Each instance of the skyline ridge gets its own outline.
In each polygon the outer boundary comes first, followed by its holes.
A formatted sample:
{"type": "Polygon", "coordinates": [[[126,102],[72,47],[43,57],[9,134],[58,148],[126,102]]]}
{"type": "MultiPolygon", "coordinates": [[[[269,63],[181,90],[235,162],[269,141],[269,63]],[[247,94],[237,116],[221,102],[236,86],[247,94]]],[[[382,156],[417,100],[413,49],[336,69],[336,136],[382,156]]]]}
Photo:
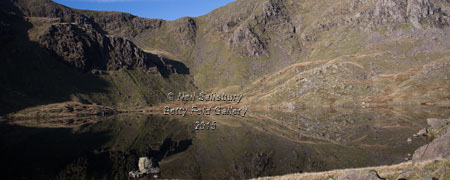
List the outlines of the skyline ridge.
{"type": "Polygon", "coordinates": [[[168,20],[175,20],[187,16],[192,17],[196,17],[208,14],[209,12],[233,2],[235,0],[202,1],[204,0],[53,0],[54,2],[73,8],[85,10],[106,11],[116,11],[128,13],[139,17],[148,18],[168,20]]]}

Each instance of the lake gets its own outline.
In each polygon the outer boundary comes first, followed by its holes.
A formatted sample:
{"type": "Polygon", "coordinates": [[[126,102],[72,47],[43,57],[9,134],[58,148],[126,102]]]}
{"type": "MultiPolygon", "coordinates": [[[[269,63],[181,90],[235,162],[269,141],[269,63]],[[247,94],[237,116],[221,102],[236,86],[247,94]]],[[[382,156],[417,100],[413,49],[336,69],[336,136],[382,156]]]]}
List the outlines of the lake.
{"type": "Polygon", "coordinates": [[[320,108],[301,109],[289,112],[276,110],[252,112],[251,107],[246,117],[236,116],[181,116],[141,114],[123,114],[101,117],[82,117],[75,119],[45,119],[11,120],[0,122],[1,179],[127,179],[129,171],[136,170],[139,157],[145,156],[153,159],[161,169],[161,178],[206,179],[238,179],[278,175],[301,172],[312,172],[355,167],[362,167],[393,164],[403,162],[419,147],[430,141],[424,137],[411,137],[415,133],[426,126],[426,118],[450,118],[450,108],[412,106],[410,107],[318,109],[320,108]],[[407,138],[412,138],[412,142],[407,142],[407,138]]]}

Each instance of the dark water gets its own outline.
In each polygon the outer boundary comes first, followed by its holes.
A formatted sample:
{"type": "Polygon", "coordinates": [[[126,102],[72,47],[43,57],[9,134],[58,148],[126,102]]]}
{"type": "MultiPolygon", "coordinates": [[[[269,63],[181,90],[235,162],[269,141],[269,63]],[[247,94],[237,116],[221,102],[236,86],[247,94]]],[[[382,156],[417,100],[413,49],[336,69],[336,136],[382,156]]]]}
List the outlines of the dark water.
{"type": "Polygon", "coordinates": [[[405,141],[420,129],[426,126],[426,118],[450,118],[450,109],[444,108],[403,107],[401,108],[354,109],[307,109],[290,112],[267,111],[263,112],[250,112],[245,118],[232,116],[191,116],[187,117],[132,114],[124,114],[107,117],[95,117],[95,123],[83,123],[72,125],[81,120],[54,120],[38,119],[23,121],[14,121],[0,122],[0,179],[127,179],[128,172],[137,169],[138,158],[142,156],[152,157],[161,166],[161,178],[213,179],[237,179],[277,175],[299,172],[321,171],[342,168],[371,166],[398,163],[404,161],[414,150],[428,141],[424,138],[413,138],[412,144],[405,141]],[[196,121],[216,122],[216,130],[194,130],[196,121]]]}

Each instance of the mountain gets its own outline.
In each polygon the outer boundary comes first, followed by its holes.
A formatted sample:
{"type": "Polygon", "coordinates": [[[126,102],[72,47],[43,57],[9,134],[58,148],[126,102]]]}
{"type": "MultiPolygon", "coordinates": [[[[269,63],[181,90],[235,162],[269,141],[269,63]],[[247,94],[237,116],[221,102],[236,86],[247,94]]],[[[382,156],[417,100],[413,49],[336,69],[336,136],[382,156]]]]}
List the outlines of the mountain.
{"type": "Polygon", "coordinates": [[[28,106],[77,99],[81,101],[128,109],[163,102],[168,91],[193,90],[241,92],[245,94],[245,103],[266,104],[292,108],[300,106],[340,106],[400,104],[450,105],[449,41],[450,5],[449,0],[347,0],[340,1],[324,0],[315,1],[271,0],[237,0],[206,15],[198,17],[186,17],[171,21],[142,18],[125,13],[79,10],[66,7],[48,0],[8,0],[1,3],[2,53],[2,106],[9,112],[28,106]]]}
{"type": "Polygon", "coordinates": [[[1,15],[2,34],[1,71],[1,99],[2,113],[12,112],[26,107],[59,102],[74,101],[115,107],[122,109],[133,109],[137,107],[146,106],[164,101],[166,92],[181,89],[195,88],[192,84],[189,69],[183,63],[144,51],[138,47],[131,41],[125,38],[109,34],[104,31],[88,17],[76,11],[49,1],[40,1],[3,1],[1,15]]]}

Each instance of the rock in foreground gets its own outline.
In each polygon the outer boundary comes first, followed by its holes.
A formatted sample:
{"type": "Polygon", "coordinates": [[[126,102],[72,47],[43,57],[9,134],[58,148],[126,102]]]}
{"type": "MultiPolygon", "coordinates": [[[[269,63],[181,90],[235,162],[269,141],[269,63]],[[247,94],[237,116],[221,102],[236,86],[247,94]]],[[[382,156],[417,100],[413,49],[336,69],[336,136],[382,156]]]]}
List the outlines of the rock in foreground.
{"type": "Polygon", "coordinates": [[[413,163],[417,163],[419,162],[433,160],[438,160],[443,158],[450,157],[450,127],[446,128],[446,133],[442,135],[442,136],[435,139],[430,143],[421,147],[415,151],[415,152],[412,159],[413,163]]]}
{"type": "Polygon", "coordinates": [[[382,179],[375,170],[354,170],[352,171],[348,171],[338,177],[337,180],[382,180],[382,179]]]}

